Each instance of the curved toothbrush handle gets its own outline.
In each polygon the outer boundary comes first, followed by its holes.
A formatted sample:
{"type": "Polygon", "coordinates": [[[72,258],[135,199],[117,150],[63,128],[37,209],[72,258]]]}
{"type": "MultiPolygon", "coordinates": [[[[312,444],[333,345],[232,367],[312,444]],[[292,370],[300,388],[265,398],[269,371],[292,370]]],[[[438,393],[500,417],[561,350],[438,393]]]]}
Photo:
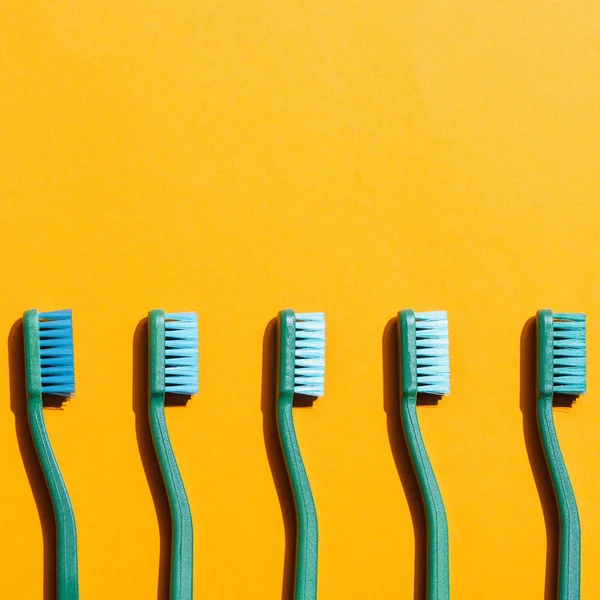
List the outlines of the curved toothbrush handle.
{"type": "Polygon", "coordinates": [[[581,535],[578,510],[573,490],[557,438],[552,411],[552,397],[542,394],[538,396],[537,407],[538,423],[542,445],[556,497],[559,516],[559,554],[558,577],[558,600],[580,600],[580,557],[581,535]]]}
{"type": "Polygon", "coordinates": [[[52,501],[56,527],[56,552],[57,600],[78,600],[79,596],[78,583],[78,568],[76,524],[72,505],[56,459],[50,443],[43,416],[43,405],[41,395],[28,396],[27,403],[28,418],[34,444],[52,501]]]}
{"type": "Polygon", "coordinates": [[[287,469],[292,488],[297,518],[297,532],[296,565],[294,600],[317,600],[318,546],[318,524],[314,500],[297,441],[292,413],[293,399],[293,393],[286,393],[280,392],[278,397],[277,410],[277,420],[279,435],[287,469]]]}
{"type": "Polygon", "coordinates": [[[402,398],[401,412],[403,428],[409,451],[425,506],[427,529],[427,600],[448,600],[450,596],[449,583],[449,561],[448,528],[445,510],[441,494],[424,445],[417,417],[416,402],[416,394],[404,394],[402,398]]]}
{"type": "Polygon", "coordinates": [[[172,526],[171,569],[170,584],[170,600],[193,600],[193,529],[191,513],[189,504],[183,483],[170,441],[166,425],[164,410],[164,394],[150,395],[149,406],[149,420],[155,449],[166,489],[170,507],[172,526]]]}

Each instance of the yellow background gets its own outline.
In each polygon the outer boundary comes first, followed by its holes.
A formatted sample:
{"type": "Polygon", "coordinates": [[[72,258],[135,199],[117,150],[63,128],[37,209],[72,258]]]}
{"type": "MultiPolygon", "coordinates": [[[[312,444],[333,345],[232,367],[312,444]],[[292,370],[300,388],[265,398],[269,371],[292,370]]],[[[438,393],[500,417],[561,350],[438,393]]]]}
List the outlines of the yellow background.
{"type": "Polygon", "coordinates": [[[284,599],[285,520],[292,514],[272,422],[273,330],[266,327],[281,307],[328,313],[326,393],[313,407],[295,409],[298,434],[317,504],[321,532],[319,594],[321,600],[414,598],[419,596],[422,541],[422,517],[395,420],[394,330],[390,321],[401,308],[449,310],[453,392],[436,407],[419,408],[423,432],[444,497],[450,526],[451,582],[453,598],[524,599],[551,597],[552,568],[546,569],[547,535],[552,559],[556,526],[535,429],[531,392],[533,330],[523,326],[539,307],[588,312],[589,392],[570,409],[556,409],[557,427],[579,504],[583,532],[582,597],[592,599],[600,594],[600,307],[596,302],[600,205],[600,3],[589,0],[340,2],[335,0],[207,2],[41,0],[5,3],[0,10],[0,175],[2,282],[0,385],[6,398],[0,420],[1,598],[41,599],[44,585],[44,532],[51,538],[51,513],[24,422],[19,318],[27,307],[74,309],[77,395],[62,411],[46,410],[47,425],[73,502],[78,524],[82,599],[156,598],[159,589],[160,519],[166,540],[168,519],[145,424],[143,319],[150,308],[199,311],[201,390],[186,408],[168,408],[168,424],[192,506],[196,535],[196,599],[284,599]]]}

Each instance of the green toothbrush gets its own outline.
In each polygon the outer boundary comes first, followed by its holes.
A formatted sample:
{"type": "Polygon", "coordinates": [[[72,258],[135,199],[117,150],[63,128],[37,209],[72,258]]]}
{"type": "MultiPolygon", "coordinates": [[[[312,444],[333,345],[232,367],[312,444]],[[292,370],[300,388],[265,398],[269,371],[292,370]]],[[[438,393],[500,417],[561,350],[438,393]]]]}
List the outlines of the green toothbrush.
{"type": "Polygon", "coordinates": [[[168,497],[172,523],[171,571],[170,580],[170,600],[193,600],[193,529],[191,511],[184,486],[168,435],[164,411],[166,394],[194,395],[198,390],[198,326],[196,313],[166,313],[161,309],[150,311],[148,318],[149,332],[149,421],[154,445],[168,497]]]}
{"type": "Polygon", "coordinates": [[[448,528],[444,504],[422,437],[417,416],[417,392],[440,396],[448,394],[450,387],[448,321],[446,311],[440,311],[416,313],[409,309],[399,312],[399,343],[401,350],[401,369],[402,375],[401,408],[402,424],[409,452],[424,503],[427,527],[427,600],[448,600],[450,596],[449,583],[449,561],[448,528]]]}
{"type": "Polygon", "coordinates": [[[538,360],[537,393],[537,417],[541,441],[553,486],[558,509],[559,521],[558,600],[578,600],[580,596],[580,556],[581,536],[578,510],[574,494],[557,438],[553,417],[553,395],[557,393],[578,396],[586,391],[586,318],[584,314],[553,313],[546,308],[537,312],[537,356],[538,360]]]}
{"type": "Polygon", "coordinates": [[[57,600],[75,600],[79,599],[78,582],[77,534],[74,513],[66,487],[50,443],[43,416],[43,394],[50,394],[65,397],[73,396],[75,390],[72,315],[71,310],[39,313],[37,309],[25,311],[23,319],[26,377],[27,413],[33,441],[48,488],[53,506],[56,528],[56,572],[57,600]]]}
{"type": "Polygon", "coordinates": [[[296,565],[294,591],[294,600],[315,600],[317,596],[318,548],[318,522],[312,493],[296,437],[292,412],[294,393],[316,397],[322,396],[324,391],[325,345],[325,318],[323,313],[311,313],[297,314],[292,310],[283,310],[279,312],[278,325],[278,361],[277,406],[276,415],[279,435],[294,499],[297,521],[296,565]]]}

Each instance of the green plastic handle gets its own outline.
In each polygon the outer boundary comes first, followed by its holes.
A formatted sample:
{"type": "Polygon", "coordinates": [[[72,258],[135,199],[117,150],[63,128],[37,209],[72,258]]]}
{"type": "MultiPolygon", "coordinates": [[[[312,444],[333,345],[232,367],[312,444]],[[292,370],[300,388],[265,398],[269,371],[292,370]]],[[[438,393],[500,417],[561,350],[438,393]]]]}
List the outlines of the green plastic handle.
{"type": "Polygon", "coordinates": [[[559,557],[558,580],[558,600],[578,600],[580,596],[580,554],[581,536],[579,516],[574,493],[558,442],[552,412],[552,398],[540,395],[537,402],[538,424],[543,447],[557,501],[559,516],[559,557]]]}
{"type": "Polygon", "coordinates": [[[410,456],[424,503],[427,532],[427,600],[450,600],[449,570],[449,549],[447,517],[440,490],[427,453],[420,429],[417,414],[417,386],[416,341],[414,319],[414,311],[405,309],[399,313],[399,342],[401,350],[402,372],[401,421],[410,456]]]}
{"type": "Polygon", "coordinates": [[[42,394],[28,395],[27,406],[28,418],[34,444],[49,491],[53,507],[56,526],[57,600],[79,600],[78,577],[77,536],[74,513],[68,493],[56,459],[51,447],[43,416],[42,394]]]}
{"type": "Polygon", "coordinates": [[[556,498],[559,518],[558,600],[580,600],[580,591],[581,531],[578,510],[574,493],[558,441],[553,416],[553,322],[552,311],[542,309],[538,314],[538,370],[537,417],[541,441],[556,498]]]}
{"type": "Polygon", "coordinates": [[[425,447],[420,430],[417,416],[416,395],[403,395],[402,404],[402,419],[404,432],[412,462],[424,502],[425,508],[427,528],[427,600],[446,600],[450,599],[449,580],[449,561],[448,528],[445,510],[441,494],[430,462],[425,447]]]}
{"type": "Polygon", "coordinates": [[[277,409],[279,433],[284,456],[292,488],[297,519],[297,546],[296,551],[295,600],[315,600],[317,596],[318,548],[318,525],[316,511],[311,489],[300,452],[295,433],[292,413],[293,395],[283,394],[279,396],[277,409]]]}
{"type": "Polygon", "coordinates": [[[295,316],[293,310],[280,311],[279,324],[279,353],[278,394],[276,415],[279,435],[289,479],[292,487],[297,523],[296,562],[294,600],[317,600],[318,548],[318,522],[314,500],[298,444],[293,419],[295,328],[295,316]]]}
{"type": "Polygon", "coordinates": [[[166,425],[164,410],[164,394],[151,394],[149,402],[149,418],[152,436],[157,456],[167,493],[170,508],[172,525],[171,571],[170,580],[171,600],[193,600],[193,529],[191,512],[185,489],[171,445],[166,425]]]}

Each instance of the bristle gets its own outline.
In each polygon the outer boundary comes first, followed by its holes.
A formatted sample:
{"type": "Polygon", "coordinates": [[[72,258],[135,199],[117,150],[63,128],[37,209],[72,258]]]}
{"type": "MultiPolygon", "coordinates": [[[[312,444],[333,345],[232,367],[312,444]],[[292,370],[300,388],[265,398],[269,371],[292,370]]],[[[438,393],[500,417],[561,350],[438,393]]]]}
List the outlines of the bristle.
{"type": "Polygon", "coordinates": [[[554,392],[575,395],[583,394],[586,390],[586,318],[584,314],[577,314],[555,313],[553,317],[554,334],[553,341],[554,362],[553,367],[553,380],[554,392]]]}
{"type": "Polygon", "coordinates": [[[185,313],[165,313],[165,392],[186,395],[192,395],[198,393],[198,329],[197,314],[192,312],[185,313]]]}
{"type": "Polygon", "coordinates": [[[73,334],[71,309],[51,312],[39,313],[40,360],[41,372],[41,384],[43,393],[58,395],[67,397],[73,395],[75,391],[73,334]]]}
{"type": "Polygon", "coordinates": [[[448,320],[446,311],[427,312],[415,313],[417,368],[417,392],[435,395],[445,395],[449,393],[450,387],[448,320]]]}
{"type": "Polygon", "coordinates": [[[321,313],[298,313],[296,317],[295,358],[294,391],[299,394],[319,397],[324,394],[325,350],[325,315],[321,313]]]}

